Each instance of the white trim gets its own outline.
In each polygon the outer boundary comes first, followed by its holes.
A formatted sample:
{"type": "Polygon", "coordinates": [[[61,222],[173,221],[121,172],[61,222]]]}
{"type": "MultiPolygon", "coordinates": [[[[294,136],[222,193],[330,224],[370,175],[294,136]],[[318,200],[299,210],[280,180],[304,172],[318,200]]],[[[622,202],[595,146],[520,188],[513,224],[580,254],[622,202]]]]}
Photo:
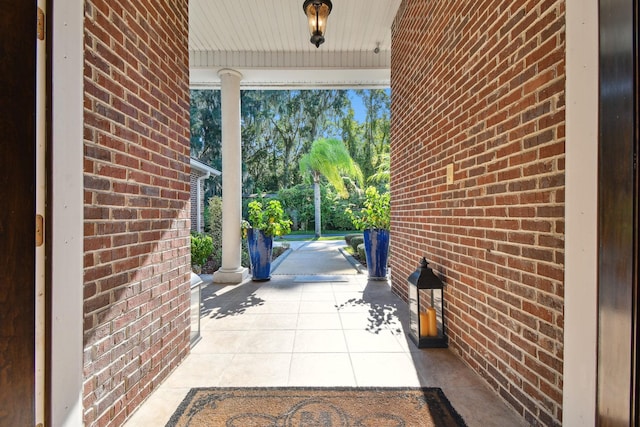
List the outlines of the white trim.
{"type": "Polygon", "coordinates": [[[353,51],[321,52],[321,55],[314,51],[310,52],[258,52],[246,51],[242,52],[234,51],[205,51],[189,50],[189,57],[190,67],[208,67],[231,68],[237,70],[245,68],[306,69],[329,69],[333,68],[350,69],[390,69],[391,50],[382,50],[376,53],[372,50],[360,51],[353,51]]]}
{"type": "MultiPolygon", "coordinates": [[[[45,275],[46,269],[46,262],[45,243],[35,247],[36,259],[35,278],[35,319],[36,323],[35,336],[35,394],[35,425],[43,424],[45,420],[46,392],[46,309],[46,279],[45,275]]],[[[37,39],[36,93],[36,214],[46,217],[46,134],[47,121],[46,116],[47,77],[46,52],[47,42],[46,38],[37,39]]],[[[46,11],[46,0],[37,0],[38,10],[46,11]]]]}
{"type": "Polygon", "coordinates": [[[52,52],[52,181],[50,186],[52,205],[51,285],[52,311],[50,317],[52,324],[51,373],[51,387],[52,425],[60,427],[82,426],[83,336],[83,83],[83,26],[84,4],[83,0],[68,0],[52,3],[53,22],[51,34],[52,52]]]}
{"type": "Polygon", "coordinates": [[[207,173],[212,174],[217,176],[221,175],[221,172],[194,158],[190,158],[190,166],[195,169],[204,173],[207,173]]]}
{"type": "Polygon", "coordinates": [[[566,9],[566,198],[565,212],[566,218],[565,243],[565,291],[563,425],[590,427],[595,425],[596,402],[597,345],[597,229],[598,111],[598,0],[567,0],[566,9]]]}
{"type": "MultiPolygon", "coordinates": [[[[243,90],[261,90],[271,89],[275,90],[316,89],[387,89],[390,85],[390,71],[389,67],[377,68],[361,68],[356,67],[352,68],[261,68],[238,68],[243,76],[240,85],[243,90]]],[[[223,68],[219,66],[198,67],[190,65],[190,87],[194,89],[220,89],[220,78],[218,73],[223,68]]]]}

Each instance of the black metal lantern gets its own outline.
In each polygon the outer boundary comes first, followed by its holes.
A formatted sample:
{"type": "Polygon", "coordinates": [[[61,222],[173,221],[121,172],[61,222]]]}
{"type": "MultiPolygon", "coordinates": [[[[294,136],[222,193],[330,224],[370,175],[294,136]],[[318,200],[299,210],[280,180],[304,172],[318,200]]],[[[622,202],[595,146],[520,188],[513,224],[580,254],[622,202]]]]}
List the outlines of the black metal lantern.
{"type": "Polygon", "coordinates": [[[317,48],[325,41],[324,37],[327,19],[332,9],[332,2],[329,0],[305,0],[303,4],[303,9],[308,19],[309,28],[311,37],[310,40],[317,48]]]}
{"type": "Polygon", "coordinates": [[[445,348],[449,345],[445,322],[443,282],[435,275],[432,269],[428,267],[428,261],[423,257],[417,270],[408,277],[409,287],[410,322],[410,336],[419,348],[445,348]]]}

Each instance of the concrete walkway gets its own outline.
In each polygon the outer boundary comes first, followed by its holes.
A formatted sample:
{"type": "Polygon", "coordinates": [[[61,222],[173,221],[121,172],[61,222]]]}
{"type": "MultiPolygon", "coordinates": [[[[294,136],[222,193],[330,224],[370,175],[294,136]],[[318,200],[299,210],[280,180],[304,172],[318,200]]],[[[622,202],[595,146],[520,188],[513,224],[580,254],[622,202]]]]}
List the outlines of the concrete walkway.
{"type": "Polygon", "coordinates": [[[393,293],[388,281],[369,281],[366,274],[359,274],[338,251],[342,242],[321,241],[291,245],[293,249],[275,269],[269,282],[248,281],[239,285],[215,285],[210,283],[202,290],[201,323],[201,339],[182,363],[154,392],[126,424],[127,427],[164,426],[191,388],[236,386],[243,387],[316,386],[370,387],[375,386],[411,386],[440,387],[470,427],[517,427],[525,425],[476,374],[449,349],[418,349],[407,335],[409,316],[407,304],[393,293]]]}
{"type": "Polygon", "coordinates": [[[341,250],[346,244],[344,241],[308,241],[304,242],[290,242],[290,250],[279,257],[274,263],[272,267],[272,274],[283,275],[322,275],[326,274],[337,275],[352,275],[359,274],[359,270],[347,258],[341,250]]]}

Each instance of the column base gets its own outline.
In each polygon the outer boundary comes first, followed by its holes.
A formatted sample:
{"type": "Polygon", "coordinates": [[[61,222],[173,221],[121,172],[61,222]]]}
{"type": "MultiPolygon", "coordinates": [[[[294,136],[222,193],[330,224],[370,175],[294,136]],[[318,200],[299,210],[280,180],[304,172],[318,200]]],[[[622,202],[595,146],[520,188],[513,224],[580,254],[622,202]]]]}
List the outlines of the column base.
{"type": "Polygon", "coordinates": [[[238,284],[242,282],[249,277],[248,269],[241,267],[237,269],[229,269],[221,268],[213,274],[213,282],[220,284],[238,284]]]}

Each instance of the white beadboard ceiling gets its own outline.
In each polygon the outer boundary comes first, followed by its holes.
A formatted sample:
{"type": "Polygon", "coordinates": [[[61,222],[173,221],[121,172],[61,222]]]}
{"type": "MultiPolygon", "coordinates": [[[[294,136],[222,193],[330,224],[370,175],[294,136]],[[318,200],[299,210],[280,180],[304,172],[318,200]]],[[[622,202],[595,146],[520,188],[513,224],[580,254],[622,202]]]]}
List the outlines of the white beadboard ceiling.
{"type": "Polygon", "coordinates": [[[189,0],[189,15],[190,82],[192,88],[210,88],[219,86],[218,70],[225,68],[235,69],[243,75],[241,86],[246,89],[257,88],[315,88],[388,87],[390,78],[391,25],[402,0],[333,0],[333,9],[328,18],[324,44],[317,48],[310,43],[306,16],[302,9],[303,0],[189,0]]]}

